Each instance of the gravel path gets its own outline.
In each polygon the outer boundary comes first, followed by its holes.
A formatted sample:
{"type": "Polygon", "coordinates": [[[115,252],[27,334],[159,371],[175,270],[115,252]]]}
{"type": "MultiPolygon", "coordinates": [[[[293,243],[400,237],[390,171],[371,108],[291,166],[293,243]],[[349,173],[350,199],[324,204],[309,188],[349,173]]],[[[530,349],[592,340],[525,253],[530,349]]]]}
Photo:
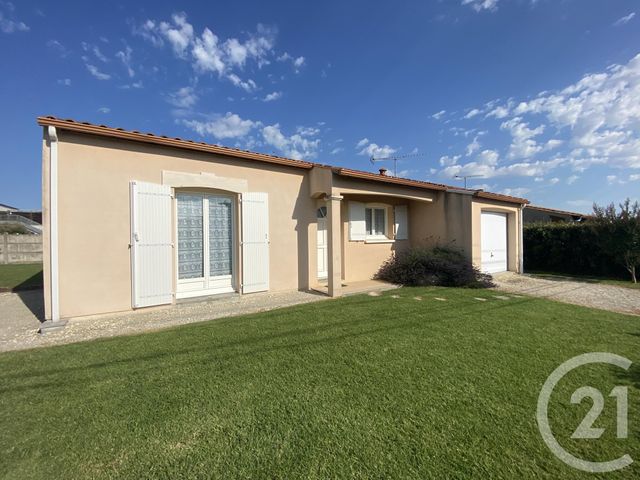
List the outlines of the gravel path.
{"type": "Polygon", "coordinates": [[[325,295],[294,291],[269,293],[260,293],[243,296],[235,295],[210,300],[182,301],[176,305],[152,309],[146,309],[118,314],[103,315],[71,319],[64,329],[44,335],[37,334],[43,314],[42,290],[19,293],[0,293],[0,351],[19,350],[45,346],[70,343],[99,338],[133,334],[196,322],[252,313],[327,299],[325,295]]]}
{"type": "Polygon", "coordinates": [[[594,308],[629,314],[640,315],[640,290],[614,286],[564,280],[553,280],[543,279],[527,275],[519,275],[512,273],[506,273],[493,276],[498,289],[509,292],[547,298],[563,302],[594,308]]]}

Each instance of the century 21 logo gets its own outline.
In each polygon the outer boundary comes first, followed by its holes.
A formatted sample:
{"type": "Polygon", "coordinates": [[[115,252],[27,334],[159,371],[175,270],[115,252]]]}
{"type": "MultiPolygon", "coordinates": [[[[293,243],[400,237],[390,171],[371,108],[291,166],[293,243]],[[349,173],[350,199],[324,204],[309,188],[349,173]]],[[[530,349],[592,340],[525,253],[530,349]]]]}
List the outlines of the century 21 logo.
{"type": "MultiPolygon", "coordinates": [[[[548,405],[553,390],[559,381],[568,373],[574,369],[587,364],[598,363],[612,364],[627,371],[632,362],[624,357],[610,353],[598,352],[580,355],[572,358],[561,365],[549,375],[540,392],[537,407],[537,416],[538,426],[543,439],[552,452],[565,463],[577,469],[588,472],[597,473],[608,472],[621,469],[631,464],[634,460],[627,454],[613,460],[601,462],[593,462],[576,457],[567,451],[558,443],[551,430],[548,418],[548,405]]],[[[592,427],[603,410],[605,402],[604,395],[597,389],[586,385],[574,391],[571,397],[572,404],[579,404],[586,398],[591,398],[593,402],[592,407],[573,433],[571,438],[578,439],[599,439],[603,434],[605,429],[592,427]]],[[[627,387],[615,386],[608,395],[616,399],[617,419],[617,438],[626,439],[628,435],[628,394],[627,387]]]]}

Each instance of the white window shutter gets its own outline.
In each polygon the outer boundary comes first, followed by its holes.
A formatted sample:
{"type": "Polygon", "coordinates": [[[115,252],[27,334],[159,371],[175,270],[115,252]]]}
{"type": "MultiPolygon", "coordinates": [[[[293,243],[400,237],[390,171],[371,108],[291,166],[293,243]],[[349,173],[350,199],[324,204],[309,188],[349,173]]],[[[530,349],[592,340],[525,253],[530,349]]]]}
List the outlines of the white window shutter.
{"type": "Polygon", "coordinates": [[[149,183],[133,181],[130,185],[131,215],[131,261],[132,283],[132,306],[135,308],[172,303],[173,275],[172,212],[171,187],[149,183]]]}
{"type": "Polygon", "coordinates": [[[242,293],[265,291],[269,290],[269,225],[268,194],[259,192],[250,192],[242,194],[242,293]]]}
{"type": "Polygon", "coordinates": [[[349,239],[352,241],[362,241],[366,240],[365,204],[360,202],[349,201],[349,239]]]}
{"type": "Polygon", "coordinates": [[[406,205],[399,205],[394,207],[395,237],[396,240],[408,240],[408,211],[406,205]]]}

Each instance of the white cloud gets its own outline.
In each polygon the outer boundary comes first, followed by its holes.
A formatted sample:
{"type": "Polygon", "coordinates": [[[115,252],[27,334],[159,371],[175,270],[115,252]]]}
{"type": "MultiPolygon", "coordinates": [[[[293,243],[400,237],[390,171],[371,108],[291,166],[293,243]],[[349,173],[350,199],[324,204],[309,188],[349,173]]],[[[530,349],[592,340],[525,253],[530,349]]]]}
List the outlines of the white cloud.
{"type": "Polygon", "coordinates": [[[24,22],[16,20],[13,16],[13,12],[15,9],[14,5],[10,2],[0,2],[0,7],[2,7],[7,11],[5,12],[0,11],[0,30],[4,33],[9,34],[17,32],[25,32],[30,30],[30,27],[25,24],[24,22]]]}
{"type": "Polygon", "coordinates": [[[398,150],[387,145],[381,146],[375,143],[370,143],[367,138],[361,139],[356,146],[356,149],[362,149],[357,153],[360,155],[365,155],[370,157],[381,158],[391,157],[398,150]]]}
{"type": "Polygon", "coordinates": [[[69,56],[70,52],[62,43],[55,39],[51,39],[46,42],[46,46],[62,58],[69,56]]]}
{"type": "Polygon", "coordinates": [[[91,74],[92,75],[99,80],[108,80],[112,77],[110,75],[102,72],[95,66],[91,64],[86,64],[87,69],[91,74]]]}
{"type": "Polygon", "coordinates": [[[263,99],[264,102],[269,102],[277,100],[281,98],[282,96],[282,92],[278,91],[274,91],[274,92],[267,94],[263,99]]]}
{"type": "Polygon", "coordinates": [[[168,102],[176,107],[183,109],[187,109],[193,106],[198,101],[198,97],[193,88],[194,87],[182,87],[175,92],[168,95],[167,100],[168,102]]]}
{"type": "Polygon", "coordinates": [[[622,168],[640,168],[640,104],[637,100],[640,96],[640,53],[624,65],[611,65],[605,72],[585,75],[581,80],[557,92],[545,93],[532,100],[519,103],[514,112],[520,115],[528,114],[545,116],[550,125],[569,134],[570,158],[584,169],[593,164],[605,163],[622,168]]]}
{"type": "Polygon", "coordinates": [[[63,79],[61,79],[57,80],[57,84],[60,85],[67,86],[71,86],[71,79],[67,78],[63,79]]]}
{"type": "Polygon", "coordinates": [[[556,167],[560,164],[560,160],[554,159],[555,160],[516,163],[508,165],[499,166],[485,163],[481,161],[474,161],[461,165],[454,165],[444,168],[440,173],[446,177],[453,177],[456,175],[480,175],[486,178],[510,176],[538,177],[543,175],[556,167]]]}
{"type": "Polygon", "coordinates": [[[607,175],[606,179],[608,184],[611,185],[618,182],[616,181],[618,180],[616,175],[607,175]]]}
{"type": "Polygon", "coordinates": [[[139,81],[129,84],[121,85],[119,88],[126,90],[131,89],[139,89],[143,88],[143,84],[142,80],[139,80],[139,81]]]}
{"type": "Polygon", "coordinates": [[[461,157],[460,155],[456,155],[452,156],[445,155],[440,157],[439,162],[441,166],[449,166],[456,165],[461,157]]]}
{"type": "Polygon", "coordinates": [[[525,159],[530,157],[543,150],[543,146],[539,145],[533,138],[540,135],[544,132],[544,124],[533,129],[529,128],[528,123],[524,122],[521,117],[515,117],[502,123],[500,127],[503,130],[508,130],[511,134],[513,141],[509,149],[509,158],[521,158],[525,159]]]}
{"type": "Polygon", "coordinates": [[[129,77],[134,77],[135,73],[132,64],[132,49],[127,45],[124,50],[118,51],[115,55],[122,63],[126,69],[129,77]]]}
{"type": "Polygon", "coordinates": [[[277,57],[277,61],[282,62],[291,62],[295,72],[298,73],[303,65],[305,64],[306,60],[304,56],[292,57],[288,52],[284,52],[284,53],[277,57]]]}
{"type": "Polygon", "coordinates": [[[577,175],[572,175],[568,177],[566,183],[569,185],[571,185],[577,181],[580,177],[577,175]]]}
{"type": "Polygon", "coordinates": [[[140,36],[156,47],[161,47],[165,44],[162,38],[159,34],[159,29],[158,24],[154,20],[148,19],[139,27],[133,27],[133,33],[140,36]]]}
{"type": "Polygon", "coordinates": [[[510,114],[510,106],[506,105],[502,105],[496,107],[491,110],[486,114],[486,118],[495,117],[496,119],[500,119],[505,118],[510,114]]]}
{"type": "Polygon", "coordinates": [[[332,149],[330,153],[331,155],[335,155],[344,151],[344,148],[342,147],[337,147],[333,149],[332,149]]]}
{"type": "Polygon", "coordinates": [[[236,114],[228,112],[223,116],[216,116],[214,119],[205,121],[191,120],[187,120],[183,119],[178,121],[180,123],[195,131],[202,136],[210,135],[217,139],[240,138],[246,136],[254,127],[259,125],[259,123],[243,119],[236,114]]]}
{"type": "Polygon", "coordinates": [[[175,53],[179,56],[184,56],[186,51],[193,39],[194,31],[192,25],[187,22],[187,16],[183,11],[172,15],[173,26],[167,22],[160,22],[158,29],[161,34],[171,45],[175,53]]]}
{"type": "Polygon", "coordinates": [[[462,5],[468,5],[472,7],[476,12],[480,12],[484,10],[493,11],[497,9],[498,0],[462,0],[462,5]]]}
{"type": "Polygon", "coordinates": [[[106,114],[110,113],[111,109],[108,107],[101,107],[96,110],[100,113],[106,114]]]}
{"type": "Polygon", "coordinates": [[[628,180],[631,181],[635,181],[640,180],[640,174],[630,174],[628,180]]]}
{"type": "Polygon", "coordinates": [[[470,156],[481,148],[481,144],[478,140],[478,136],[476,136],[473,141],[469,144],[467,145],[466,150],[466,156],[470,156]]]}
{"type": "Polygon", "coordinates": [[[248,55],[247,47],[238,40],[233,38],[227,40],[224,44],[224,48],[231,63],[240,66],[244,66],[248,55]]]}
{"type": "Polygon", "coordinates": [[[299,126],[296,128],[296,132],[301,135],[305,137],[317,136],[320,132],[320,129],[315,127],[307,127],[299,126]]]}
{"type": "Polygon", "coordinates": [[[483,151],[478,155],[477,160],[478,162],[484,165],[490,165],[494,166],[498,164],[499,155],[497,151],[488,149],[483,151]]]}
{"type": "Polygon", "coordinates": [[[243,79],[234,70],[243,69],[249,60],[254,60],[259,68],[270,63],[269,58],[273,53],[277,30],[258,23],[255,33],[248,34],[248,38],[243,41],[232,37],[223,41],[208,27],[204,28],[201,35],[195,35],[193,26],[187,21],[186,13],[173,13],[171,22],[160,22],[150,19],[144,22],[140,27],[134,28],[134,33],[144,38],[157,47],[162,47],[167,41],[178,58],[191,62],[194,69],[198,74],[212,73],[229,80],[236,86],[248,92],[256,91],[257,86],[252,79],[243,79]]]}
{"type": "Polygon", "coordinates": [[[109,61],[107,57],[105,56],[97,45],[90,44],[86,42],[81,42],[82,49],[86,52],[93,54],[97,59],[104,63],[108,63],[109,61]]]}
{"type": "Polygon", "coordinates": [[[257,86],[255,82],[251,79],[246,80],[242,80],[239,76],[234,73],[228,74],[228,78],[231,82],[234,85],[241,88],[247,92],[252,92],[256,90],[257,86]]]}
{"type": "Polygon", "coordinates": [[[505,195],[517,197],[522,197],[531,191],[529,188],[521,187],[517,187],[519,188],[506,188],[500,191],[499,193],[501,193],[505,195]]]}
{"type": "Polygon", "coordinates": [[[621,26],[627,23],[632,20],[635,17],[636,13],[632,12],[627,15],[620,18],[612,24],[615,26],[621,26]]]}
{"type": "Polygon", "coordinates": [[[549,182],[552,185],[554,185],[560,182],[560,179],[558,177],[554,177],[550,179],[549,182]]]}
{"type": "Polygon", "coordinates": [[[205,28],[201,36],[195,40],[192,52],[195,62],[196,69],[202,72],[214,72],[219,74],[223,73],[226,67],[222,58],[224,53],[218,44],[218,37],[209,29],[205,28]]]}
{"type": "Polygon", "coordinates": [[[266,126],[262,129],[262,135],[265,142],[281,151],[287,157],[295,159],[311,159],[316,157],[320,142],[319,138],[313,139],[300,133],[289,136],[284,135],[280,129],[280,125],[276,123],[277,124],[266,126]]]}
{"type": "Polygon", "coordinates": [[[467,114],[463,117],[466,119],[470,119],[482,113],[481,110],[477,109],[478,108],[474,108],[470,110],[469,110],[467,114]]]}
{"type": "Polygon", "coordinates": [[[446,110],[442,110],[438,112],[433,114],[431,117],[437,120],[438,120],[444,116],[446,112],[446,110]]]}
{"type": "Polygon", "coordinates": [[[365,137],[366,138],[361,139],[356,145],[356,149],[359,149],[363,147],[369,143],[369,139],[365,137]]]}

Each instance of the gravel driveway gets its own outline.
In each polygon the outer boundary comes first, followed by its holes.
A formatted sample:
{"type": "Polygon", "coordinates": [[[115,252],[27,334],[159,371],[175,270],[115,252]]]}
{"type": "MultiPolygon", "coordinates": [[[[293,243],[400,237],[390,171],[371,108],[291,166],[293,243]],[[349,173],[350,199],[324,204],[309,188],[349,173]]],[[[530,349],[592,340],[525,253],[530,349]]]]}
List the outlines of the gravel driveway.
{"type": "Polygon", "coordinates": [[[493,276],[498,289],[508,292],[546,298],[572,304],[623,313],[640,315],[640,290],[614,286],[566,280],[549,280],[527,275],[521,275],[508,272],[493,276]]]}
{"type": "Polygon", "coordinates": [[[43,346],[71,343],[105,337],[128,335],[185,324],[214,319],[258,312],[282,307],[328,299],[325,295],[296,291],[258,293],[244,296],[234,295],[205,300],[182,301],[176,305],[117,314],[101,315],[71,319],[64,329],[44,335],[37,334],[43,314],[43,297],[42,290],[17,293],[0,293],[0,351],[19,350],[43,346]]]}

